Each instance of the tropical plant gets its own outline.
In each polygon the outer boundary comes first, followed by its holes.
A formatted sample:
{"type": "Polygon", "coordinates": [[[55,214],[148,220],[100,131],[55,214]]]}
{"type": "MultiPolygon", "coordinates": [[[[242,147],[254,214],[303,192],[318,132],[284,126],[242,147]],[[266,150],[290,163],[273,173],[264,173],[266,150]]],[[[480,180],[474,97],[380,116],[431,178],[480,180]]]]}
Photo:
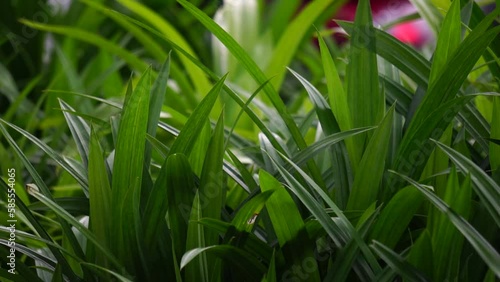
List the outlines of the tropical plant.
{"type": "Polygon", "coordinates": [[[499,8],[485,15],[475,1],[421,1],[417,6],[420,16],[432,24],[438,37],[430,59],[373,25],[369,1],[359,1],[355,22],[338,22],[350,38],[348,45],[338,47],[325,30],[315,28],[344,1],[314,0],[296,13],[300,1],[276,0],[269,10],[255,9],[265,23],[260,27],[234,21],[227,5],[216,14],[217,1],[167,1],[163,4],[120,0],[115,3],[83,0],[71,6],[69,13],[84,9],[73,22],[61,15],[61,23],[20,20],[27,27],[53,34],[54,51],[49,72],[21,82],[8,72],[9,61],[2,58],[2,92],[10,103],[0,122],[2,173],[14,169],[18,174],[2,174],[0,245],[1,259],[0,277],[6,281],[206,281],[494,281],[500,277],[500,96],[500,46],[499,8]],[[15,189],[15,231],[3,222],[8,222],[11,193],[15,189]],[[247,43],[233,32],[246,27],[258,44],[247,43]],[[15,275],[8,271],[10,247],[16,251],[15,275]],[[41,86],[46,89],[40,98],[28,97],[41,86]],[[207,29],[213,38],[212,50],[207,50],[207,29]],[[260,48],[266,50],[267,57],[259,57],[260,48]],[[318,40],[317,47],[311,41],[311,34],[318,40]]]}

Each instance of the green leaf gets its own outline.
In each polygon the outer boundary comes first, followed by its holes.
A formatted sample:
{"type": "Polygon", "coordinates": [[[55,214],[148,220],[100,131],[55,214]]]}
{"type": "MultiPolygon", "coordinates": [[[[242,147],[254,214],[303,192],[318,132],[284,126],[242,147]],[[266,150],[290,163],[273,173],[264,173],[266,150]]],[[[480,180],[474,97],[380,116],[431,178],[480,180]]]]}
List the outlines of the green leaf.
{"type": "MultiPolygon", "coordinates": [[[[206,247],[204,233],[205,227],[198,223],[202,217],[202,204],[201,206],[199,191],[195,195],[193,202],[188,225],[188,229],[186,246],[186,250],[190,250],[202,248],[206,247]]],[[[200,253],[200,255],[195,258],[192,263],[186,265],[185,270],[185,281],[209,281],[208,268],[207,259],[205,253],[200,253]]]]}
{"type": "MultiPolygon", "coordinates": [[[[351,41],[351,46],[349,56],[349,63],[347,67],[346,74],[347,101],[352,118],[352,126],[356,128],[361,127],[377,125],[382,120],[385,110],[385,100],[384,93],[379,90],[379,81],[376,54],[369,50],[374,49],[376,45],[376,39],[374,35],[369,0],[361,0],[357,8],[353,31],[351,41]]],[[[361,154],[356,154],[357,159],[353,159],[354,167],[356,173],[357,164],[362,153],[364,152],[366,135],[354,137],[354,143],[356,148],[360,148],[361,154]]]]}
{"type": "MultiPolygon", "coordinates": [[[[373,33],[376,38],[376,49],[371,49],[371,51],[376,53],[391,63],[407,75],[425,90],[428,86],[428,78],[430,74],[430,62],[408,45],[404,44],[389,34],[376,28],[373,33]]],[[[489,134],[488,125],[472,106],[467,106],[460,114],[461,121],[467,125],[466,129],[477,141],[485,150],[488,150],[488,143],[481,139],[489,134]]],[[[481,24],[483,29],[489,26],[495,17],[495,12],[489,15],[481,24]]],[[[352,23],[337,21],[341,27],[345,29],[348,33],[352,33],[353,27],[352,23]]],[[[411,118],[413,114],[409,113],[411,118]]]]}
{"type": "MultiPolygon", "coordinates": [[[[259,177],[260,185],[262,193],[273,192],[273,196],[267,201],[266,206],[272,225],[280,246],[285,256],[285,260],[289,270],[292,271],[297,265],[301,267],[303,262],[314,255],[312,251],[313,246],[309,242],[304,222],[296,205],[292,198],[280,182],[264,170],[259,170],[259,177]]],[[[311,280],[318,280],[320,276],[317,270],[317,266],[315,266],[315,271],[311,271],[309,278],[311,280]]]]}
{"type": "Polygon", "coordinates": [[[447,217],[453,224],[464,236],[484,261],[497,276],[500,276],[500,267],[497,262],[500,261],[500,255],[490,243],[467,221],[453,210],[442,200],[433,193],[426,187],[411,179],[403,175],[393,171],[391,171],[405,180],[414,186],[437,208],[447,216],[447,217]]]}
{"type": "Polygon", "coordinates": [[[86,227],[67,212],[50,199],[44,195],[39,192],[39,188],[34,184],[28,184],[26,188],[28,191],[28,193],[43,203],[47,206],[65,221],[70,224],[74,227],[85,236],[88,240],[90,242],[104,254],[111,264],[121,271],[125,271],[117,259],[110,251],[107,247],[101,244],[92,232],[89,231],[86,227]]]}
{"type": "Polygon", "coordinates": [[[498,170],[500,167],[500,109],[500,97],[495,97],[493,101],[493,111],[491,124],[490,147],[489,154],[490,162],[492,170],[498,170]]]}
{"type": "Polygon", "coordinates": [[[351,120],[351,115],[347,100],[347,96],[344,90],[343,84],[341,80],[331,54],[324,40],[320,35],[318,38],[322,61],[325,74],[327,88],[330,106],[337,121],[338,121],[340,129],[343,131],[352,129],[351,120]]]}
{"type": "Polygon", "coordinates": [[[434,268],[433,257],[432,239],[429,231],[426,228],[415,242],[411,248],[407,258],[407,261],[421,271],[428,277],[432,277],[434,268]]]}
{"type": "Polygon", "coordinates": [[[295,203],[289,194],[285,189],[282,184],[266,171],[260,169],[259,174],[260,187],[262,192],[274,191],[272,197],[267,201],[266,206],[270,218],[272,223],[280,246],[284,246],[288,242],[293,240],[305,226],[295,203]]]}
{"type": "Polygon", "coordinates": [[[299,0],[278,0],[270,3],[272,5],[271,9],[271,15],[269,18],[269,25],[271,29],[276,40],[281,36],[283,32],[286,28],[290,20],[296,12],[297,8],[299,8],[301,4],[299,0]]]}
{"type": "Polygon", "coordinates": [[[90,32],[77,28],[62,26],[50,25],[32,22],[25,19],[21,19],[20,22],[31,28],[63,35],[83,41],[92,44],[110,52],[117,55],[127,62],[131,67],[141,72],[145,71],[147,68],[147,64],[141,60],[134,54],[121,47],[114,43],[94,33],[90,32]]]}
{"type": "MultiPolygon", "coordinates": [[[[366,30],[366,32],[373,32],[374,33],[365,35],[369,38],[374,37],[375,46],[371,45],[366,46],[372,51],[385,59],[406,74],[419,85],[426,86],[430,72],[430,62],[415,50],[384,31],[377,29],[366,30]]],[[[353,24],[345,21],[336,21],[339,25],[350,34],[353,34],[355,29],[353,24]]]]}
{"type": "Polygon", "coordinates": [[[385,170],[385,162],[390,142],[393,122],[395,105],[393,105],[388,111],[386,115],[378,127],[373,134],[367,146],[355,175],[353,184],[347,207],[350,210],[364,210],[376,200],[380,190],[381,183],[385,170]]]}
{"type": "Polygon", "coordinates": [[[155,243],[156,236],[158,236],[158,228],[154,225],[160,225],[159,222],[163,222],[168,209],[168,218],[171,232],[170,232],[178,259],[180,259],[185,250],[189,215],[194,198],[194,193],[196,189],[194,181],[194,175],[185,156],[181,154],[173,154],[164,163],[156,181],[145,209],[144,217],[144,221],[151,229],[157,232],[149,232],[148,228],[145,228],[146,232],[146,242],[155,243]],[[151,233],[151,237],[147,235],[151,233]]]}
{"type": "MultiPolygon", "coordinates": [[[[82,2],[110,18],[116,22],[129,32],[135,36],[135,37],[149,53],[159,61],[166,61],[169,55],[166,53],[160,43],[156,42],[148,33],[145,33],[133,23],[129,21],[130,18],[126,17],[122,14],[114,10],[112,10],[94,1],[88,0],[81,0],[82,2]]],[[[186,95],[186,100],[194,107],[197,103],[195,92],[192,88],[183,70],[173,61],[170,62],[172,70],[171,74],[177,83],[182,93],[186,95]]],[[[157,34],[161,34],[153,28],[148,26],[152,30],[157,32],[157,34]]],[[[169,98],[173,98],[171,95],[169,98]]]]}
{"type": "Polygon", "coordinates": [[[285,76],[286,71],[285,67],[289,65],[297,51],[298,47],[310,32],[312,24],[332,5],[337,5],[338,8],[343,1],[323,0],[318,0],[310,3],[303,9],[287,27],[279,39],[276,45],[267,69],[265,72],[268,76],[276,76],[273,82],[274,89],[278,91],[280,88],[285,76]]]}
{"type": "Polygon", "coordinates": [[[263,278],[263,282],[276,282],[278,281],[276,277],[276,264],[275,253],[273,250],[273,254],[271,258],[271,262],[268,268],[268,271],[264,279],[263,278]]]}
{"type": "MultiPolygon", "coordinates": [[[[82,172],[76,169],[65,159],[58,153],[56,151],[27,131],[13,124],[0,119],[0,123],[3,123],[12,128],[20,133],[33,143],[44,152],[57,163],[77,181],[82,187],[83,192],[88,196],[88,184],[86,175],[82,174],[82,172]]],[[[41,188],[46,196],[50,194],[49,189],[41,188]]],[[[41,186],[39,187],[43,187],[46,185],[39,183],[36,184],[41,186]]],[[[6,134],[5,128],[2,125],[3,130],[1,130],[6,134]]],[[[33,176],[33,171],[29,173],[33,176]]],[[[12,142],[10,146],[14,146],[12,142]]],[[[20,148],[18,152],[22,152],[20,148]]],[[[41,178],[39,182],[42,182],[41,178]]]]}
{"type": "MultiPolygon", "coordinates": [[[[98,137],[94,129],[92,130],[90,142],[89,162],[88,169],[89,192],[90,214],[90,227],[98,241],[107,246],[113,238],[109,237],[111,229],[109,218],[102,215],[111,215],[111,208],[112,200],[110,182],[108,178],[107,170],[105,165],[105,161],[98,137]]],[[[96,257],[96,262],[101,265],[105,265],[105,255],[98,251],[96,257]]]]}
{"type": "Polygon", "coordinates": [[[441,33],[438,32],[441,24],[443,20],[441,14],[436,6],[431,2],[435,2],[432,0],[419,0],[421,1],[413,0],[409,0],[417,10],[421,17],[426,21],[430,28],[439,40],[441,33]]]}
{"type": "MultiPolygon", "coordinates": [[[[419,116],[423,120],[419,125],[411,126],[406,132],[398,149],[394,166],[419,178],[434,148],[433,144],[428,138],[434,138],[439,139],[460,110],[474,97],[470,95],[456,98],[433,107],[433,111],[426,116],[419,116]]],[[[412,122],[417,117],[416,114],[412,122]]],[[[424,107],[422,104],[420,107],[424,107]]]]}
{"type": "MultiPolygon", "coordinates": [[[[134,264],[133,260],[138,258],[137,248],[137,244],[135,240],[135,231],[130,223],[131,218],[126,217],[123,209],[128,212],[133,209],[132,196],[136,193],[132,192],[141,187],[134,187],[142,182],[147,125],[148,119],[151,76],[149,68],[141,77],[136,87],[130,96],[126,97],[125,103],[122,112],[115,149],[112,185],[112,209],[113,225],[111,236],[114,240],[110,242],[112,243],[112,248],[118,257],[123,258],[128,268],[134,264]]],[[[138,210],[130,212],[138,213],[138,210]]]]}
{"type": "MultiPolygon", "coordinates": [[[[216,219],[220,219],[221,214],[221,210],[223,206],[223,201],[225,193],[223,185],[223,172],[222,168],[223,164],[224,148],[224,135],[223,130],[224,128],[223,115],[221,115],[218,121],[215,129],[210,141],[203,166],[202,173],[200,177],[200,184],[199,188],[200,200],[203,198],[202,215],[205,217],[216,219]]],[[[205,230],[205,241],[207,245],[214,245],[218,243],[218,234],[210,230],[205,230]]]]}
{"type": "MultiPolygon", "coordinates": [[[[43,194],[49,199],[53,199],[50,191],[36,170],[21,149],[16,143],[3,125],[4,121],[0,119],[0,129],[6,140],[10,145],[20,159],[25,168],[33,179],[33,180],[40,188],[43,194]]],[[[49,241],[52,241],[51,237],[40,223],[27,208],[24,204],[21,199],[17,199],[16,204],[18,207],[29,220],[39,234],[45,239],[49,241]]],[[[78,277],[71,268],[67,260],[60,251],[53,247],[49,246],[50,251],[58,261],[63,266],[65,274],[74,279],[78,279],[78,277]]],[[[68,224],[62,218],[58,218],[63,231],[68,237],[72,244],[73,249],[77,252],[80,257],[84,257],[83,252],[68,224]]],[[[0,182],[5,190],[7,191],[11,188],[2,179],[0,182]]],[[[9,123],[6,124],[13,126],[9,123]]]]}
{"type": "Polygon", "coordinates": [[[450,8],[447,13],[440,30],[437,42],[436,49],[434,53],[429,82],[429,86],[433,84],[442,70],[446,65],[446,63],[450,60],[460,44],[461,38],[461,34],[460,1],[453,1],[450,8]]]}
{"type": "MultiPolygon", "coordinates": [[[[322,152],[327,148],[332,145],[353,136],[369,131],[373,130],[377,127],[366,127],[364,128],[354,129],[330,135],[310,145],[310,146],[296,154],[293,158],[293,162],[299,166],[303,164],[308,160],[312,158],[316,155],[322,152]]],[[[287,168],[290,166],[284,166],[287,168]]]]}
{"type": "MultiPolygon", "coordinates": [[[[435,105],[442,105],[448,103],[454,99],[461,86],[477,61],[495,37],[500,31],[500,27],[485,31],[490,22],[486,19],[482,24],[474,29],[458,48],[445,66],[438,74],[434,84],[430,84],[426,94],[411,121],[407,131],[401,143],[395,163],[397,170],[416,178],[420,177],[421,172],[426,160],[432,151],[422,149],[421,143],[426,143],[429,138],[439,139],[444,131],[442,127],[435,127],[428,125],[431,123],[439,123],[447,119],[446,116],[438,112],[435,116],[435,105]]],[[[447,123],[453,119],[449,118],[445,123],[447,123]]],[[[455,107],[450,107],[452,112],[455,107]]]]}
{"type": "Polygon", "coordinates": [[[232,220],[232,224],[238,231],[251,233],[254,227],[260,213],[266,204],[269,198],[271,197],[275,190],[270,190],[259,194],[250,200],[240,209],[232,220]]]}
{"type": "Polygon", "coordinates": [[[494,220],[497,226],[500,226],[500,186],[478,166],[473,161],[447,146],[439,142],[434,141],[440,149],[446,153],[450,159],[462,172],[470,174],[471,178],[474,183],[473,188],[494,220]]]}
{"type": "MultiPolygon", "coordinates": [[[[223,114],[221,114],[210,141],[203,165],[203,167],[200,178],[199,195],[202,202],[201,209],[201,214],[204,218],[221,219],[221,211],[225,197],[225,190],[223,184],[223,169],[224,143],[224,125],[223,114]]],[[[219,243],[219,233],[206,228],[204,232],[204,246],[215,245],[219,243]]],[[[218,261],[208,256],[207,259],[207,277],[218,276],[219,269],[217,269],[218,261]]]]}
{"type": "Polygon", "coordinates": [[[69,128],[75,142],[84,166],[86,168],[88,164],[89,150],[90,128],[86,122],[82,118],[72,115],[67,111],[74,111],[74,109],[72,108],[62,100],[59,100],[60,105],[69,128]]]}
{"type": "MultiPolygon", "coordinates": [[[[149,111],[147,133],[153,137],[157,136],[156,135],[156,130],[158,126],[158,122],[160,118],[161,109],[164,101],[170,70],[170,63],[171,59],[170,54],[165,62],[164,62],[152,87],[150,92],[149,111]]],[[[151,159],[151,145],[147,143],[146,147],[145,158],[145,165],[149,164],[151,159]]]]}
{"type": "Polygon", "coordinates": [[[373,241],[372,248],[391,268],[395,270],[405,279],[409,281],[421,281],[423,282],[430,280],[426,277],[411,265],[407,262],[406,262],[404,258],[399,255],[386,246],[377,241],[373,241]]]}
{"type": "MultiPolygon", "coordinates": [[[[347,152],[346,145],[342,142],[339,143],[332,146],[332,155],[333,153],[332,165],[336,168],[333,172],[333,176],[336,181],[333,188],[336,192],[335,197],[339,207],[344,208],[346,205],[353,178],[351,170],[351,166],[347,152]]],[[[316,88],[300,75],[292,70],[290,70],[295,77],[300,81],[308,93],[311,100],[315,106],[316,113],[323,130],[326,136],[330,136],[341,131],[341,129],[330,108],[327,102],[323,97],[316,89],[316,88]]]]}
{"type": "Polygon", "coordinates": [[[172,146],[169,153],[171,154],[178,153],[182,153],[186,155],[189,155],[197,139],[198,134],[200,134],[208,119],[210,113],[219,95],[227,75],[219,80],[205,97],[196,108],[190,116],[183,128],[180,132],[172,146]]]}
{"type": "MultiPolygon", "coordinates": [[[[82,262],[81,265],[87,267],[91,269],[97,269],[105,273],[109,273],[121,282],[131,282],[134,280],[131,280],[126,277],[108,269],[94,264],[82,262]]],[[[109,279],[109,276],[102,276],[103,279],[109,279]]]]}
{"type": "MultiPolygon", "coordinates": [[[[208,218],[204,218],[196,222],[201,225],[205,226],[217,231],[225,236],[230,236],[234,234],[238,236],[242,234],[243,242],[237,242],[238,246],[243,248],[257,257],[261,258],[263,262],[268,263],[271,255],[272,255],[273,249],[267,245],[267,243],[263,241],[255,235],[250,233],[240,233],[232,232],[236,229],[231,224],[225,221],[212,219],[208,218]]],[[[234,239],[232,238],[227,238],[226,242],[230,242],[234,239]]]]}
{"type": "Polygon", "coordinates": [[[417,190],[412,187],[407,187],[398,191],[390,200],[382,211],[378,219],[373,228],[370,238],[371,240],[375,240],[385,245],[390,248],[394,248],[399,241],[400,237],[407,229],[408,225],[423,202],[423,198],[417,190]]]}
{"type": "Polygon", "coordinates": [[[215,245],[209,247],[193,249],[185,253],[182,259],[181,264],[181,268],[183,268],[188,264],[195,258],[201,254],[204,253],[212,254],[223,259],[229,263],[237,267],[238,270],[246,274],[249,280],[256,281],[260,280],[263,276],[266,271],[265,267],[254,257],[250,255],[246,252],[240,249],[233,246],[227,245],[215,245]]]}
{"type": "MultiPolygon", "coordinates": [[[[252,76],[259,85],[263,85],[267,80],[266,76],[255,62],[235,40],[209,17],[186,0],[178,0],[178,2],[215,35],[239,61],[252,76]]],[[[307,145],[302,135],[293,118],[288,112],[284,103],[279,96],[278,92],[270,84],[266,84],[264,88],[265,93],[281,117],[281,118],[288,129],[291,136],[297,145],[299,149],[304,149],[307,145]]],[[[312,161],[308,163],[308,167],[318,184],[322,182],[320,173],[316,165],[312,161]]],[[[271,137],[269,140],[273,141],[275,139],[271,137]]],[[[279,119],[278,122],[282,123],[279,119]]]]}
{"type": "MultiPolygon", "coordinates": [[[[434,249],[434,280],[438,281],[449,278],[458,279],[459,275],[460,261],[461,254],[463,247],[463,237],[448,219],[443,214],[439,214],[440,216],[436,221],[436,230],[433,230],[432,239],[434,246],[441,246],[434,249]]],[[[470,184],[470,177],[467,178],[461,188],[458,180],[458,176],[454,167],[448,177],[448,182],[443,199],[451,208],[465,219],[469,217],[471,205],[472,188],[470,184]]]]}
{"type": "MultiPolygon", "coordinates": [[[[246,106],[244,101],[232,89],[225,85],[223,85],[224,90],[245,112],[257,126],[266,136],[268,138],[275,148],[277,148],[280,152],[284,152],[284,150],[268,127],[266,126],[258,116],[250,107],[246,106]]],[[[220,79],[212,70],[207,67],[194,57],[190,55],[177,45],[164,36],[148,26],[123,14],[119,14],[121,18],[125,18],[126,20],[131,22],[141,27],[158,36],[167,42],[172,45],[172,47],[182,54],[188,58],[212,78],[216,80],[220,79]]],[[[260,85],[268,84],[264,83],[260,85]]]]}
{"type": "MultiPolygon", "coordinates": [[[[162,17],[141,3],[136,1],[126,0],[119,0],[118,2],[126,7],[131,11],[135,13],[155,27],[166,36],[191,55],[196,57],[195,53],[187,42],[179,32],[168,22],[162,17]]],[[[187,58],[181,54],[180,58],[185,67],[190,78],[199,93],[206,93],[211,87],[210,83],[203,72],[199,69],[187,58]]]]}
{"type": "MultiPolygon", "coordinates": [[[[320,223],[330,237],[337,246],[341,247],[353,237],[357,245],[372,268],[364,269],[365,273],[368,277],[373,277],[373,271],[377,272],[381,269],[373,255],[366,244],[347,218],[334,202],[328,196],[308,175],[285,156],[280,156],[297,171],[321,198],[340,220],[340,222],[332,221],[330,216],[326,213],[322,206],[308,191],[305,187],[275,160],[271,158],[273,164],[286,181],[290,190],[295,194],[320,223]]],[[[354,261],[355,256],[353,255],[346,259],[345,263],[350,264],[354,261]]]]}

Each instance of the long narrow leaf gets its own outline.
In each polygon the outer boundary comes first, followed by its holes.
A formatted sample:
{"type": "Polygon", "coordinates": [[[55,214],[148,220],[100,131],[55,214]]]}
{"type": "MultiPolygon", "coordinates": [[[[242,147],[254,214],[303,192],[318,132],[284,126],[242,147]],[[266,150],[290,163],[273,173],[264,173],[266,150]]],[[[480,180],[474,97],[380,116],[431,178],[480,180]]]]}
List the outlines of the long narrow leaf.
{"type": "Polygon", "coordinates": [[[454,211],[442,200],[428,189],[412,179],[393,171],[391,171],[414,186],[437,208],[447,216],[447,217],[465,237],[481,257],[484,261],[497,276],[500,276],[500,267],[497,262],[500,261],[500,254],[495,249],[473,226],[454,211]]]}

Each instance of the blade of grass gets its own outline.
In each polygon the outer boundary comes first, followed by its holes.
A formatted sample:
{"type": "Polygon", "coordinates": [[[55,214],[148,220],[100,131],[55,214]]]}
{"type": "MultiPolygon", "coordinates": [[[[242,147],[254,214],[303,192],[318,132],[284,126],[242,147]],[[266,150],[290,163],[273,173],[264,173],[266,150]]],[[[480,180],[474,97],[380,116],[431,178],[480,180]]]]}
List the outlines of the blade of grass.
{"type": "MultiPolygon", "coordinates": [[[[37,218],[35,218],[31,211],[28,208],[21,199],[17,198],[16,201],[16,206],[19,211],[25,216],[27,220],[26,224],[29,226],[44,240],[52,244],[47,244],[48,248],[51,252],[54,257],[63,268],[64,274],[75,279],[79,279],[74,272],[70,268],[66,259],[58,248],[54,246],[55,244],[50,236],[37,218]]],[[[6,192],[11,188],[0,178],[0,185],[5,192],[6,192]]],[[[4,245],[8,246],[8,241],[6,240],[4,245]]],[[[0,129],[4,128],[0,124],[0,129]]]]}
{"type": "Polygon", "coordinates": [[[273,31],[273,35],[276,40],[281,37],[282,34],[286,28],[290,20],[296,12],[297,8],[301,5],[299,0],[279,0],[272,3],[271,14],[269,17],[269,25],[272,31],[273,31]]]}
{"type": "MultiPolygon", "coordinates": [[[[374,37],[375,46],[371,45],[366,46],[372,51],[384,58],[410,77],[414,81],[419,85],[423,85],[426,86],[430,72],[430,62],[427,60],[420,54],[409,46],[404,44],[394,37],[384,31],[377,29],[373,29],[371,30],[366,30],[368,39],[374,37]]],[[[353,34],[355,28],[353,23],[337,20],[336,22],[349,34],[353,34]]]]}
{"type": "MultiPolygon", "coordinates": [[[[181,154],[174,154],[169,157],[164,164],[156,181],[144,214],[145,222],[152,227],[160,221],[164,221],[167,210],[173,244],[178,259],[180,259],[185,250],[187,234],[189,212],[194,199],[194,193],[195,189],[194,176],[189,165],[187,158],[181,154]]],[[[154,243],[153,236],[146,236],[148,242],[154,243]]]]}
{"type": "MultiPolygon", "coordinates": [[[[123,282],[131,282],[133,281],[126,277],[108,269],[95,264],[88,263],[82,262],[81,265],[86,267],[90,269],[97,269],[101,271],[102,272],[108,273],[115,277],[118,281],[123,282]]],[[[109,279],[109,276],[108,276],[102,275],[104,276],[100,276],[104,279],[109,279]]]]}
{"type": "Polygon", "coordinates": [[[16,114],[23,111],[26,107],[24,104],[28,103],[29,100],[25,98],[31,93],[31,92],[39,83],[41,80],[43,76],[40,74],[32,79],[26,86],[23,90],[16,98],[9,107],[3,116],[3,118],[7,121],[11,121],[12,117],[16,114]]]}
{"type": "MultiPolygon", "coordinates": [[[[382,30],[374,29],[374,35],[376,38],[376,49],[371,49],[371,51],[376,53],[391,63],[406,74],[424,90],[428,88],[428,78],[430,74],[430,62],[409,46],[400,42],[400,41],[382,30]]],[[[482,137],[489,135],[489,126],[473,107],[468,105],[460,113],[461,122],[465,123],[467,131],[477,140],[485,150],[489,150],[487,142],[483,142],[482,137]]],[[[353,27],[352,23],[337,21],[337,23],[349,33],[352,33],[353,27]]],[[[491,21],[494,17],[490,16],[486,21],[491,21]]]]}
{"type": "Polygon", "coordinates": [[[262,192],[273,191],[273,196],[266,202],[266,207],[270,217],[280,246],[284,246],[286,243],[291,241],[299,235],[299,233],[305,226],[298,209],[295,203],[291,197],[280,182],[267,172],[260,169],[259,174],[260,188],[262,192]]]}

